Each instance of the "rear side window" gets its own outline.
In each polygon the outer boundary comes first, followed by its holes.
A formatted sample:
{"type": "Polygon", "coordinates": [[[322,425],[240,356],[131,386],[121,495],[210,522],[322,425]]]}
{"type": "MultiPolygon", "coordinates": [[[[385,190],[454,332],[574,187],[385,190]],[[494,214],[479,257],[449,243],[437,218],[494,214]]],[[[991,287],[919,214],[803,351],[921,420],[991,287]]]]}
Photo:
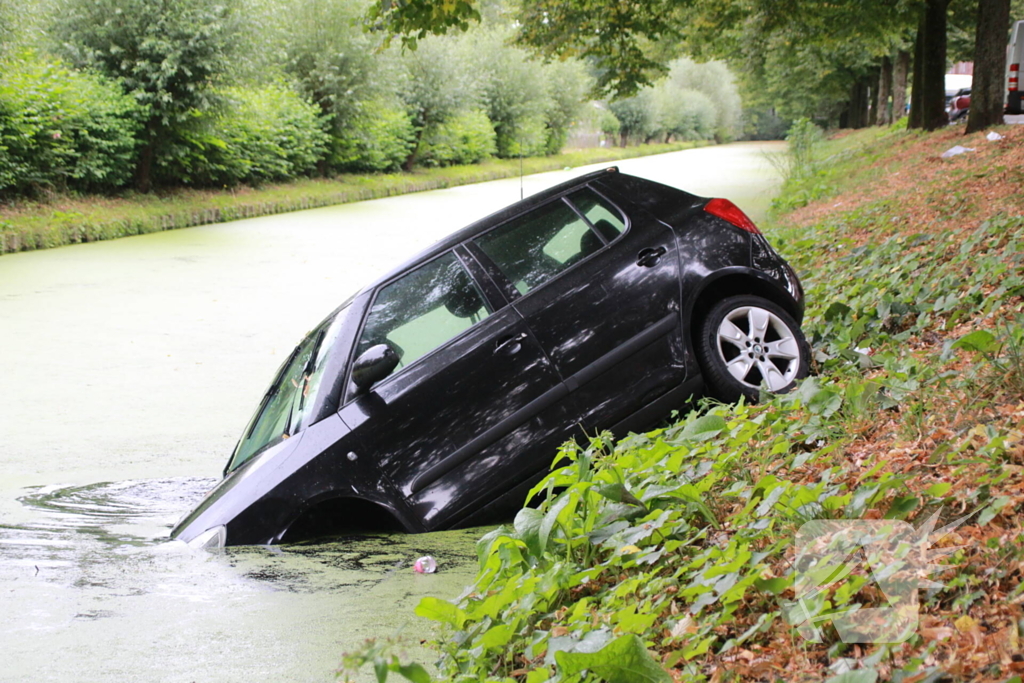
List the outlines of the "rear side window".
{"type": "Polygon", "coordinates": [[[625,223],[617,210],[595,192],[589,189],[584,189],[569,195],[570,200],[587,219],[598,233],[608,242],[612,241],[625,230],[625,223]]]}
{"type": "Polygon", "coordinates": [[[489,315],[490,311],[480,290],[454,254],[449,252],[383,288],[372,305],[357,347],[356,356],[372,346],[383,343],[389,344],[400,357],[400,367],[407,365],[437,348],[489,315]]]}
{"type": "Polygon", "coordinates": [[[474,241],[501,270],[522,295],[538,287],[579,261],[603,247],[604,243],[585,221],[564,201],[556,201],[491,231],[474,241]]]}

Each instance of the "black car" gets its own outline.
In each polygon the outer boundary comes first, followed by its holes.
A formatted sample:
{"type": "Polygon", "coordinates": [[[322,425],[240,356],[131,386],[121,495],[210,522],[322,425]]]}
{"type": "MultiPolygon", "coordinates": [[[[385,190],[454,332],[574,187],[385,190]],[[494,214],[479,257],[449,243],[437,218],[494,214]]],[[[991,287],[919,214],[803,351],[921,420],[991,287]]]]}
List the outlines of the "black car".
{"type": "Polygon", "coordinates": [[[728,200],[703,198],[608,168],[559,185],[506,208],[446,238],[345,302],[300,343],[279,371],[226,466],[223,479],[171,534],[195,546],[281,543],[358,528],[383,526],[419,532],[483,523],[520,506],[528,490],[545,474],[559,445],[574,437],[607,429],[618,435],[648,426],[703,391],[728,401],[757,396],[760,390],[785,391],[807,372],[809,350],[800,330],[804,297],[797,276],[741,211],[728,200]]]}

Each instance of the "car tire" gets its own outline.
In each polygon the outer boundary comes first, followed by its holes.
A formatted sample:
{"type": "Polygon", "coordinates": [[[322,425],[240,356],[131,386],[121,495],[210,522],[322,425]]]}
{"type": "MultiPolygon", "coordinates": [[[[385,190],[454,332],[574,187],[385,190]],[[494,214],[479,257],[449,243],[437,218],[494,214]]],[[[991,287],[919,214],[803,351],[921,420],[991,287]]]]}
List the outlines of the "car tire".
{"type": "Polygon", "coordinates": [[[722,401],[734,402],[745,396],[754,402],[758,399],[763,383],[770,393],[783,393],[792,389],[796,381],[808,375],[810,350],[803,334],[793,317],[777,304],[758,296],[741,295],[726,298],[714,305],[699,325],[696,349],[708,394],[722,401]]]}

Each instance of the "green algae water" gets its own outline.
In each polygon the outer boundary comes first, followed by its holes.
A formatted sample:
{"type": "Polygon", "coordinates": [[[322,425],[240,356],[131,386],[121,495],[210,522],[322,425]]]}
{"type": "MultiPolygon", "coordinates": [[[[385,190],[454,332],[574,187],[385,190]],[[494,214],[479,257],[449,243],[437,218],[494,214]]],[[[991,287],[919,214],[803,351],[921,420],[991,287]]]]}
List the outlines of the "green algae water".
{"type": "MultiPolygon", "coordinates": [[[[297,341],[348,295],[443,236],[520,198],[519,178],[237,222],[0,257],[0,553],[0,681],[331,681],[342,653],[369,637],[401,636],[414,643],[430,635],[430,625],[412,613],[421,596],[454,598],[475,576],[477,529],[419,535],[378,535],[335,539],[326,543],[202,552],[166,539],[170,528],[213,485],[267,382],[297,341]],[[429,553],[438,559],[438,573],[420,576],[410,569],[416,558],[429,553]]],[[[618,163],[620,169],[699,194],[729,197],[756,220],[762,218],[779,179],[763,154],[783,149],[779,144],[746,143],[690,150],[618,163]]],[[[596,167],[525,177],[521,193],[528,195],[596,167]]]]}

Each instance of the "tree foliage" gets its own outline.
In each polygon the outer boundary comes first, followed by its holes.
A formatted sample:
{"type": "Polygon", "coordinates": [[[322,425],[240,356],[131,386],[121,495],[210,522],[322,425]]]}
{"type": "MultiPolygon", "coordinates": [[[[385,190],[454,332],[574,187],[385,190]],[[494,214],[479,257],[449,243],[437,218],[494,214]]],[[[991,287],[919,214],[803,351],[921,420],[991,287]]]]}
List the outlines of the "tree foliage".
{"type": "Polygon", "coordinates": [[[216,92],[223,104],[218,109],[196,118],[190,126],[182,130],[174,143],[173,154],[168,154],[157,160],[157,178],[166,182],[177,180],[189,185],[208,186],[229,186],[241,183],[253,185],[268,181],[286,180],[310,173],[326,152],[328,139],[318,107],[303,100],[290,86],[278,82],[259,87],[230,87],[216,92]]]}
{"type": "Polygon", "coordinates": [[[98,191],[118,189],[130,180],[136,154],[136,137],[144,109],[122,93],[117,84],[101,76],[76,72],[57,61],[26,52],[15,59],[0,59],[0,195],[23,194],[45,189],[98,191]]]}
{"type": "Polygon", "coordinates": [[[173,142],[191,122],[195,114],[209,109],[217,102],[213,85],[230,69],[239,19],[232,4],[219,0],[59,0],[56,31],[62,42],[63,53],[77,66],[94,69],[120,82],[122,86],[147,112],[144,124],[144,147],[139,169],[139,184],[142,189],[149,189],[152,162],[162,146],[173,142]]]}

